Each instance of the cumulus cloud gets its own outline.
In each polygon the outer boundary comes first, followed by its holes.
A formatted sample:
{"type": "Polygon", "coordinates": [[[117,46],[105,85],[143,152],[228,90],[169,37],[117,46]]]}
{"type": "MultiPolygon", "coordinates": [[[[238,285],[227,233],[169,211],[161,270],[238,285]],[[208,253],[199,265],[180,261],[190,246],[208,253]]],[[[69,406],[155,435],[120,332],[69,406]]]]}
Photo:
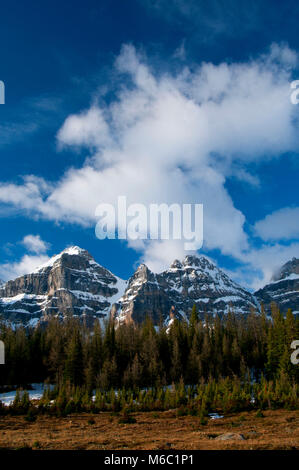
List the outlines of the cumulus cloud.
{"type": "Polygon", "coordinates": [[[50,245],[48,243],[41,239],[39,235],[35,235],[29,234],[24,237],[22,241],[22,244],[26,247],[28,251],[38,254],[44,253],[48,250],[50,245]]]}
{"type": "Polygon", "coordinates": [[[266,241],[299,239],[299,207],[288,207],[275,211],[268,215],[262,220],[257,221],[254,225],[255,234],[261,238],[266,241]]]}
{"type": "MultiPolygon", "coordinates": [[[[31,273],[37,268],[41,265],[45,263],[50,259],[46,252],[51,247],[49,243],[41,239],[40,235],[36,235],[28,234],[19,243],[23,245],[30,252],[35,254],[25,254],[18,260],[12,262],[8,262],[0,264],[0,279],[6,281],[19,277],[25,274],[31,273]]],[[[11,249],[13,246],[11,244],[11,249]]]]}
{"type": "MultiPolygon", "coordinates": [[[[176,259],[182,260],[186,254],[182,243],[178,240],[138,240],[129,242],[129,246],[133,248],[137,251],[142,253],[137,263],[142,263],[146,264],[149,268],[151,270],[158,273],[163,271],[168,268],[172,262],[176,259]]],[[[192,254],[190,251],[188,254],[192,254]]]]}
{"type": "Polygon", "coordinates": [[[299,242],[294,242],[287,245],[283,245],[279,243],[263,245],[256,249],[253,248],[242,256],[242,260],[245,264],[242,268],[238,269],[239,273],[239,281],[246,285],[254,290],[261,288],[271,280],[272,276],[279,268],[293,257],[295,256],[299,256],[299,242]]]}
{"type": "Polygon", "coordinates": [[[0,264],[0,278],[5,281],[11,280],[26,274],[33,272],[36,268],[45,263],[50,259],[47,255],[29,255],[25,254],[20,260],[12,263],[8,263],[0,264]]]}
{"type": "Polygon", "coordinates": [[[86,111],[85,111],[78,115],[70,115],[65,121],[57,136],[58,142],[64,145],[74,145],[81,146],[83,145],[93,147],[100,147],[103,145],[107,145],[111,144],[108,125],[107,124],[100,109],[96,107],[93,107],[86,111]]]}
{"type": "Polygon", "coordinates": [[[29,214],[33,215],[44,216],[50,219],[55,219],[55,207],[52,205],[47,203],[47,198],[54,188],[55,187],[44,180],[45,179],[32,175],[28,175],[23,178],[24,182],[19,185],[11,183],[0,183],[0,201],[5,204],[10,205],[12,209],[18,210],[23,209],[29,214]]]}
{"type": "MultiPolygon", "coordinates": [[[[141,56],[132,45],[124,45],[114,65],[114,73],[122,78],[122,84],[115,94],[115,99],[101,106],[94,104],[88,109],[68,117],[56,136],[59,146],[81,146],[94,150],[82,167],[69,169],[55,184],[31,177],[26,177],[23,185],[1,183],[0,188],[0,201],[26,210],[28,214],[65,222],[74,222],[86,226],[95,223],[95,208],[101,202],[116,204],[118,195],[126,195],[128,203],[204,203],[204,246],[206,250],[216,249],[245,262],[254,262],[246,255],[251,245],[244,227],[246,217],[235,205],[225,185],[227,178],[236,177],[251,184],[258,184],[257,178],[248,171],[248,164],[267,158],[276,158],[283,153],[298,149],[298,132],[293,115],[295,111],[289,100],[289,84],[292,68],[297,60],[296,54],[286,46],[273,44],[268,53],[244,63],[203,63],[191,69],[185,66],[177,74],[157,73],[150,66],[146,58],[141,56]]],[[[142,251],[141,257],[157,269],[171,257],[182,257],[182,243],[154,241],[147,243],[139,243],[138,249],[142,251]]]]}

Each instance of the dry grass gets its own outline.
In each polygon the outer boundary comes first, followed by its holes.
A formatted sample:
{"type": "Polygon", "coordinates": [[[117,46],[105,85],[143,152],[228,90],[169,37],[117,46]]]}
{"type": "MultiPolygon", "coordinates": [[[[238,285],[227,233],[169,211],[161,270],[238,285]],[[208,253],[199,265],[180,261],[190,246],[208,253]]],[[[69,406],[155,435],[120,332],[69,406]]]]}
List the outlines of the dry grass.
{"type": "Polygon", "coordinates": [[[299,449],[299,411],[274,410],[265,411],[263,419],[256,416],[256,412],[245,412],[231,415],[219,420],[209,420],[206,425],[200,425],[199,418],[190,416],[177,417],[175,411],[152,413],[133,413],[137,423],[127,424],[119,424],[119,416],[112,416],[108,413],[101,413],[97,415],[83,414],[74,414],[65,418],[59,418],[40,415],[34,423],[26,422],[23,417],[0,416],[0,449],[18,449],[28,447],[35,449],[70,449],[74,450],[101,449],[113,450],[122,449],[141,449],[145,450],[168,449],[186,450],[203,449],[213,450],[220,449],[299,449]],[[246,440],[219,441],[214,438],[226,432],[242,434],[246,440]]]}

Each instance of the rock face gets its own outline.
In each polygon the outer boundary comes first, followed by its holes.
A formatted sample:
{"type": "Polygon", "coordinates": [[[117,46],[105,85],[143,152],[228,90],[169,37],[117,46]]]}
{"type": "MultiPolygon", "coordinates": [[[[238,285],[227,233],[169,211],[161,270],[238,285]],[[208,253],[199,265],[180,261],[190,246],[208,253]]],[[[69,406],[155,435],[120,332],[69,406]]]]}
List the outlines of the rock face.
{"type": "Polygon", "coordinates": [[[51,315],[67,316],[74,315],[91,320],[95,318],[105,318],[111,315],[120,323],[132,321],[140,323],[149,315],[157,326],[161,321],[167,325],[175,318],[188,319],[194,303],[202,317],[206,314],[226,314],[230,310],[240,314],[248,314],[252,309],[259,311],[259,301],[265,304],[266,310],[270,311],[271,302],[276,302],[284,313],[290,308],[299,314],[299,260],[294,258],[283,266],[268,285],[256,292],[255,296],[234,282],[221,270],[205,256],[188,256],[182,261],[175,260],[167,270],[158,274],[153,272],[144,264],[140,265],[129,281],[122,280],[97,263],[87,251],[78,247],[70,247],[51,259],[35,271],[0,285],[0,316],[13,322],[21,322],[27,325],[34,325],[40,320],[46,320],[51,315]]]}
{"type": "Polygon", "coordinates": [[[145,265],[141,265],[130,279],[125,293],[113,307],[111,312],[115,319],[121,323],[130,321],[141,322],[148,314],[156,325],[162,320],[167,324],[174,317],[180,319],[189,317],[192,308],[195,303],[202,316],[206,313],[211,314],[217,313],[222,314],[228,313],[230,309],[237,313],[248,314],[251,309],[259,310],[259,306],[254,296],[234,282],[212,262],[204,256],[187,256],[182,262],[175,260],[169,269],[159,274],[152,273],[145,265]]]}
{"type": "Polygon", "coordinates": [[[26,324],[33,324],[41,318],[46,319],[48,315],[73,315],[103,318],[110,312],[111,305],[122,295],[126,287],[126,282],[115,276],[109,271],[95,262],[91,255],[85,250],[78,247],[70,247],[33,272],[6,283],[0,287],[0,313],[3,317],[12,321],[20,321],[26,324]]]}
{"type": "Polygon", "coordinates": [[[258,300],[263,303],[267,313],[270,313],[271,309],[271,303],[273,302],[277,304],[284,315],[290,307],[294,314],[299,314],[299,258],[294,258],[282,266],[282,267],[272,278],[269,284],[256,292],[255,294],[258,300]]]}

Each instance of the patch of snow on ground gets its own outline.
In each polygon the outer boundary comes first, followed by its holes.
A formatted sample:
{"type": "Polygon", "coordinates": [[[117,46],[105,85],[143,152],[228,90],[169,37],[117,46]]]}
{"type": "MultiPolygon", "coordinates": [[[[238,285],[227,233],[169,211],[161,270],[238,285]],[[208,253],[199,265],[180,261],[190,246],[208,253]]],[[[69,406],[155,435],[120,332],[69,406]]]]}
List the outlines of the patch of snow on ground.
{"type": "Polygon", "coordinates": [[[222,415],[217,414],[219,413],[209,413],[210,420],[211,419],[213,420],[217,419],[221,419],[225,417],[222,415]]]}
{"type": "MultiPolygon", "coordinates": [[[[43,393],[44,389],[48,387],[48,385],[46,386],[42,383],[33,383],[35,384],[31,384],[31,385],[33,389],[28,391],[30,400],[37,400],[42,398],[43,393]]],[[[16,390],[12,391],[3,393],[0,393],[0,401],[6,406],[8,406],[13,403],[14,400],[16,395],[16,390]]]]}

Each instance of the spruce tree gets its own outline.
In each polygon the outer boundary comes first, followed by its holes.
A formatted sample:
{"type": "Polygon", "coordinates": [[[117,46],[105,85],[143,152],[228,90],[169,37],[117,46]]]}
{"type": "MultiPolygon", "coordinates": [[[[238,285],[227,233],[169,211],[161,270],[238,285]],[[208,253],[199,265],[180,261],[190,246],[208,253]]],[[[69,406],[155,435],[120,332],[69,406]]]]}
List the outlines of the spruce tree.
{"type": "Polygon", "coordinates": [[[76,329],[70,342],[68,348],[67,355],[65,363],[65,378],[67,382],[68,380],[71,384],[78,385],[82,385],[83,381],[83,366],[84,368],[83,360],[83,356],[82,345],[79,331],[76,329]]]}

